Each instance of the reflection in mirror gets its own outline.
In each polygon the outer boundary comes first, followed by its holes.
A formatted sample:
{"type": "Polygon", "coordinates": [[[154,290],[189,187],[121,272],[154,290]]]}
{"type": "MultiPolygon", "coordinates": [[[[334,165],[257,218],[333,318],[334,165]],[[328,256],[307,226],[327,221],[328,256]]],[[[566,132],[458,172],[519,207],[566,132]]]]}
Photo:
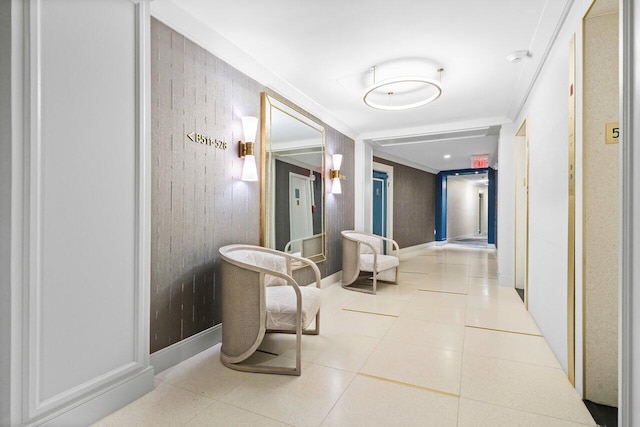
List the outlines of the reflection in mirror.
{"type": "Polygon", "coordinates": [[[317,262],[325,260],[324,218],[324,128],[298,111],[263,93],[262,98],[262,151],[263,172],[262,205],[262,245],[268,247],[309,258],[317,262]]]}

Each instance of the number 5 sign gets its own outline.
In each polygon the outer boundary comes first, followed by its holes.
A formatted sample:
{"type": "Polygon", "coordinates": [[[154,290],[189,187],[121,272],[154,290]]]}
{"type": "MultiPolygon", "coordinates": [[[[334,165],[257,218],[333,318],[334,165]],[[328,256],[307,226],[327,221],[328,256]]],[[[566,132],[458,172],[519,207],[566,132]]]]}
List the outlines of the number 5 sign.
{"type": "Polygon", "coordinates": [[[618,144],[620,131],[619,128],[619,122],[611,122],[606,124],[605,139],[606,144],[618,144]]]}

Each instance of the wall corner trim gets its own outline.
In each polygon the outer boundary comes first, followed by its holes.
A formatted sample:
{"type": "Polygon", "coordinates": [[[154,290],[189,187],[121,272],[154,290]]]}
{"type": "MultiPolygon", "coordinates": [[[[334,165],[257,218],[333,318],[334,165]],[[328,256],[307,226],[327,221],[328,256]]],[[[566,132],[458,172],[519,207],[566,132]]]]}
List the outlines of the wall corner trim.
{"type": "Polygon", "coordinates": [[[213,327],[185,339],[151,354],[150,359],[150,363],[153,367],[156,374],[161,372],[211,347],[221,342],[222,332],[222,325],[218,324],[213,327]]]}
{"type": "Polygon", "coordinates": [[[342,279],[342,270],[339,271],[329,276],[322,278],[321,283],[321,289],[325,289],[330,286],[336,283],[340,283],[342,279]]]}
{"type": "Polygon", "coordinates": [[[76,425],[89,425],[99,420],[134,401],[153,390],[154,386],[154,369],[150,366],[143,369],[133,376],[129,376],[117,383],[97,391],[91,396],[81,402],[77,405],[59,415],[51,417],[44,422],[40,421],[30,425],[49,426],[76,425]]]}

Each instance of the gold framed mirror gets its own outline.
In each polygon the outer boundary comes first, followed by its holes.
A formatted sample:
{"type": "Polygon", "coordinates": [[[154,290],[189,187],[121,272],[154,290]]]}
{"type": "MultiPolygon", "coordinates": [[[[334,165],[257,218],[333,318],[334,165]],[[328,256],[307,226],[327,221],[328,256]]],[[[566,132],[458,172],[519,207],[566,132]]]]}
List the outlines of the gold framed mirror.
{"type": "Polygon", "coordinates": [[[287,105],[266,93],[262,93],[261,99],[262,173],[261,204],[261,245],[308,258],[317,263],[326,260],[324,199],[325,187],[324,179],[325,157],[325,128],[298,110],[287,105]]]}

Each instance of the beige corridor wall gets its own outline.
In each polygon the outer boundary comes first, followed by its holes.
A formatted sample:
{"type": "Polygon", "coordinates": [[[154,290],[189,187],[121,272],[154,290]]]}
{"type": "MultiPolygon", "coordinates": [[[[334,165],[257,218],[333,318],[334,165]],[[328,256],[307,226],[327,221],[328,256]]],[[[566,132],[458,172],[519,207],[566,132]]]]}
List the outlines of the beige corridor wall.
{"type": "Polygon", "coordinates": [[[605,123],[618,121],[618,11],[603,15],[589,16],[585,19],[584,106],[584,182],[584,275],[585,299],[585,399],[611,406],[617,406],[618,388],[617,354],[618,344],[618,198],[618,158],[619,146],[605,144],[605,123]]]}

